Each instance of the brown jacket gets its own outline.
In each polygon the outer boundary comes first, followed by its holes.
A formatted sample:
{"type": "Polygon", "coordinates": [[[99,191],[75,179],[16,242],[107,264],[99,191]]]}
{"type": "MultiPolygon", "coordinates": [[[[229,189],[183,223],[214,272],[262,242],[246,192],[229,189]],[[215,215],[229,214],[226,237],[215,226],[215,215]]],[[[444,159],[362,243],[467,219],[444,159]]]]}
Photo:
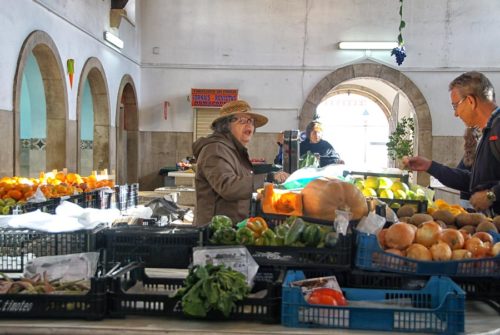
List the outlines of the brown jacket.
{"type": "Polygon", "coordinates": [[[251,195],[254,190],[254,181],[252,168],[247,149],[230,134],[215,133],[210,136],[198,139],[193,145],[193,153],[197,161],[195,182],[196,192],[196,201],[194,221],[195,226],[204,226],[210,223],[211,219],[214,215],[227,215],[236,223],[249,216],[251,195]]]}

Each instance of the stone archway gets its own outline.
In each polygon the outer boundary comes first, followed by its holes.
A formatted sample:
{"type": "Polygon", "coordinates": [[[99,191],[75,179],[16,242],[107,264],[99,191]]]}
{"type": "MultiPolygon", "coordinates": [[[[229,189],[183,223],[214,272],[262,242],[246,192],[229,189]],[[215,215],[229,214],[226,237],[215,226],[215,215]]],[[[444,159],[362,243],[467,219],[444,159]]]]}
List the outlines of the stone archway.
{"type": "Polygon", "coordinates": [[[116,180],[117,184],[134,183],[138,182],[138,150],[139,132],[136,90],[132,77],[126,74],[122,79],[120,84],[117,104],[116,123],[116,180]]]}
{"type": "MultiPolygon", "coordinates": [[[[299,125],[299,129],[305,129],[308,123],[312,120],[317,107],[325,96],[334,88],[346,81],[357,78],[362,78],[382,80],[387,84],[393,87],[401,93],[406,96],[412,106],[415,113],[417,138],[416,141],[416,150],[419,155],[432,159],[432,122],[429,107],[423,95],[418,88],[409,78],[399,71],[384,65],[375,63],[360,63],[346,66],[338,69],[324,77],[313,89],[308,96],[302,107],[300,116],[299,125]]],[[[422,185],[429,185],[429,174],[417,173],[417,182],[422,185]]]]}
{"type": "Polygon", "coordinates": [[[19,174],[20,170],[21,149],[20,128],[20,115],[21,93],[22,77],[24,72],[27,59],[32,52],[39,67],[42,78],[46,102],[46,127],[45,152],[46,161],[45,170],[60,169],[67,167],[69,163],[67,159],[71,156],[66,145],[67,137],[71,135],[66,131],[68,119],[68,103],[66,82],[64,76],[65,71],[56,46],[54,42],[47,33],[40,31],[33,31],[26,39],[21,48],[16,71],[14,85],[14,175],[19,174]]]}
{"type": "Polygon", "coordinates": [[[83,66],[78,87],[77,106],[77,144],[78,148],[77,163],[79,173],[81,168],[82,151],[80,142],[81,136],[81,122],[82,100],[84,89],[85,81],[88,80],[92,97],[94,117],[93,142],[92,146],[93,152],[92,156],[93,170],[97,170],[110,169],[110,154],[111,150],[110,137],[110,113],[108,89],[104,68],[98,59],[92,57],[87,60],[83,66]]]}

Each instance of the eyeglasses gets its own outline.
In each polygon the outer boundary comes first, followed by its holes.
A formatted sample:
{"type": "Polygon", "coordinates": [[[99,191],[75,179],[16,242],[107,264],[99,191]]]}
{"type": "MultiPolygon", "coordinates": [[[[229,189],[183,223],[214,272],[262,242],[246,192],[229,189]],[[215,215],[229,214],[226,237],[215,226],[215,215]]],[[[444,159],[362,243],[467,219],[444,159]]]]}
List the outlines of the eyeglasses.
{"type": "Polygon", "coordinates": [[[456,111],[459,105],[463,102],[464,102],[467,97],[467,96],[463,98],[458,102],[456,103],[451,103],[453,110],[456,111]]]}
{"type": "Polygon", "coordinates": [[[253,118],[239,117],[233,117],[231,120],[231,122],[233,122],[244,125],[246,124],[250,124],[254,126],[255,124],[255,120],[253,118]]]}

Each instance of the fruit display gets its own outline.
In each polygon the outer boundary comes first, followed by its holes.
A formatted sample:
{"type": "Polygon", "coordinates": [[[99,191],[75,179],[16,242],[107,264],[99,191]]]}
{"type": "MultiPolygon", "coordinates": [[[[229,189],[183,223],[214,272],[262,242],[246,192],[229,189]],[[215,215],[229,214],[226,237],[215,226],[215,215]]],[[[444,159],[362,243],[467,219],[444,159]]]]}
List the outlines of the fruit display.
{"type": "Polygon", "coordinates": [[[114,181],[110,179],[102,179],[98,176],[94,174],[86,177],[83,177],[75,173],[67,173],[63,171],[53,171],[51,172],[41,172],[39,178],[28,178],[16,176],[12,177],[4,177],[0,179],[0,213],[5,215],[10,213],[15,206],[20,206],[34,198],[38,198],[39,201],[78,194],[83,192],[87,192],[104,187],[114,187],[114,181]]]}
{"type": "Polygon", "coordinates": [[[424,201],[428,200],[425,188],[421,187],[422,186],[412,184],[410,185],[395,178],[383,177],[367,176],[366,179],[362,178],[353,178],[352,183],[367,197],[377,197],[387,199],[414,200],[424,201]]]}
{"type": "MultiPolygon", "coordinates": [[[[380,247],[387,252],[400,256],[421,261],[444,261],[477,258],[493,257],[497,256],[500,250],[500,242],[494,243],[494,239],[492,235],[485,231],[476,231],[472,232],[465,229],[458,229],[452,225],[448,225],[441,221],[436,220],[431,216],[427,214],[416,213],[400,222],[383,229],[377,235],[377,237],[380,247]]],[[[479,216],[473,216],[474,220],[479,221],[479,216]]],[[[483,217],[483,222],[490,221],[483,217]]]]}

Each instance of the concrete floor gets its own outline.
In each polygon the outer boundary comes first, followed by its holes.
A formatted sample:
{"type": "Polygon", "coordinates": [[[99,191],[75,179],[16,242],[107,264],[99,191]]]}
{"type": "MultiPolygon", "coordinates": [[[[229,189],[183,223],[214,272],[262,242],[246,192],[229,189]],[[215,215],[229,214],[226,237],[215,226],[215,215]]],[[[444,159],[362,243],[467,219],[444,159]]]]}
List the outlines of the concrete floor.
{"type": "MultiPolygon", "coordinates": [[[[271,325],[254,322],[207,322],[147,317],[130,316],[125,319],[107,319],[100,321],[66,320],[0,320],[0,334],[16,335],[21,334],[48,334],[57,335],[61,334],[84,335],[105,335],[112,334],[129,335],[166,334],[173,335],[180,334],[184,335],[191,334],[290,334],[296,335],[303,334],[385,334],[389,332],[355,331],[340,329],[335,330],[329,329],[308,329],[290,328],[279,325],[271,325]]],[[[500,334],[500,315],[488,305],[480,302],[466,302],[466,334],[480,334],[489,335],[500,334]]]]}

